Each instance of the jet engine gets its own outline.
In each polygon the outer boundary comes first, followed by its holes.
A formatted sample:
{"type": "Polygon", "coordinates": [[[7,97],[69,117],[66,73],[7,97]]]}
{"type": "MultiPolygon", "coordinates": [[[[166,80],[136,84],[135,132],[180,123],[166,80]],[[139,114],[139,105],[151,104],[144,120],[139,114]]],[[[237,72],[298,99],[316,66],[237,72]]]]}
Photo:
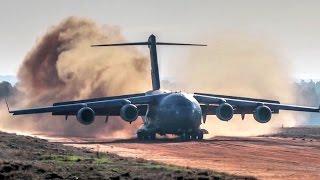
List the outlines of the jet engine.
{"type": "Polygon", "coordinates": [[[233,108],[230,104],[227,103],[223,103],[219,105],[216,110],[216,115],[220,120],[225,121],[230,121],[228,120],[232,119],[234,113],[233,108]]]}
{"type": "Polygon", "coordinates": [[[124,105],[120,110],[120,117],[124,120],[128,122],[132,122],[136,120],[138,116],[138,109],[135,105],[131,104],[126,104],[128,105],[124,105]]]}
{"type": "Polygon", "coordinates": [[[271,109],[267,106],[263,105],[259,106],[258,106],[254,111],[253,115],[255,120],[260,123],[266,123],[271,119],[272,113],[271,109]]]}
{"type": "Polygon", "coordinates": [[[82,124],[87,125],[91,124],[91,122],[92,124],[95,118],[95,113],[91,108],[87,107],[82,107],[84,108],[81,108],[78,112],[76,116],[78,121],[82,124]]]}

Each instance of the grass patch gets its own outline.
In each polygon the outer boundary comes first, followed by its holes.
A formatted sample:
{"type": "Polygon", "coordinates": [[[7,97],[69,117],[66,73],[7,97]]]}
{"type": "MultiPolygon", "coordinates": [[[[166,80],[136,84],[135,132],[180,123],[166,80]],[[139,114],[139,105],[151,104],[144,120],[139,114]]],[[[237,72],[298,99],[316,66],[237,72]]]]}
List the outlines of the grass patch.
{"type": "Polygon", "coordinates": [[[183,171],[183,168],[177,167],[178,166],[168,165],[161,164],[151,163],[142,163],[144,164],[139,164],[140,167],[141,165],[145,167],[144,168],[152,170],[159,170],[174,171],[183,171]]]}
{"type": "Polygon", "coordinates": [[[83,157],[74,155],[45,155],[43,156],[42,156],[40,160],[46,161],[61,162],[67,162],[71,163],[78,162],[83,160],[83,157]]]}
{"type": "Polygon", "coordinates": [[[110,159],[106,157],[102,157],[98,158],[94,158],[94,163],[97,164],[102,164],[111,163],[110,159]]]}
{"type": "Polygon", "coordinates": [[[47,161],[59,163],[80,163],[83,161],[88,164],[92,163],[93,164],[102,164],[111,163],[112,161],[106,156],[100,156],[99,158],[85,157],[74,155],[45,155],[41,157],[40,160],[45,161],[47,161]]]}

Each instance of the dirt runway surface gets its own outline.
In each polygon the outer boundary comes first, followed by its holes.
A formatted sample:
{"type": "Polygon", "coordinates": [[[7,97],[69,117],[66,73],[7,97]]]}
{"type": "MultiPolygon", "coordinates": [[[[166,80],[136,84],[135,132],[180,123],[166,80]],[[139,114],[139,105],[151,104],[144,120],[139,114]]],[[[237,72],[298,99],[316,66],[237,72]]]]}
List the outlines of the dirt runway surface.
{"type": "Polygon", "coordinates": [[[57,141],[68,145],[91,148],[95,150],[115,153],[121,156],[141,158],[182,166],[212,170],[230,173],[237,175],[247,175],[254,176],[260,179],[320,179],[320,139],[291,138],[269,137],[252,137],[248,138],[228,137],[217,137],[212,139],[199,142],[194,141],[188,142],[181,142],[175,139],[159,140],[151,142],[141,142],[133,139],[129,140],[96,139],[84,138],[52,138],[51,141],[57,141]]]}

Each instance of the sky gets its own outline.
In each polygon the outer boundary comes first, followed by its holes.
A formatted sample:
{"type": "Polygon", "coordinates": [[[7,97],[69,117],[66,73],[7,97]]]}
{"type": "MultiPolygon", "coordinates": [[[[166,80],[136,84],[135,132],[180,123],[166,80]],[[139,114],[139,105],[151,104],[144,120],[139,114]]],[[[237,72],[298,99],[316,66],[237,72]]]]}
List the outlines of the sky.
{"type": "MultiPolygon", "coordinates": [[[[49,27],[58,23],[63,19],[70,16],[77,16],[90,18],[102,25],[111,25],[120,27],[128,41],[140,41],[146,39],[149,34],[154,33],[162,41],[193,42],[206,43],[208,37],[218,36],[223,32],[238,32],[248,34],[255,38],[271,39],[280,53],[288,63],[292,64],[294,76],[298,78],[309,79],[320,79],[320,20],[320,1],[304,0],[240,0],[163,0],[159,1],[151,0],[63,0],[46,1],[42,0],[30,0],[26,1],[16,0],[1,0],[0,13],[0,75],[15,75],[20,63],[39,37],[45,33],[49,27]]],[[[166,48],[159,51],[160,63],[160,68],[164,77],[166,76],[164,65],[176,58],[184,58],[186,50],[179,48],[166,48]]]]}

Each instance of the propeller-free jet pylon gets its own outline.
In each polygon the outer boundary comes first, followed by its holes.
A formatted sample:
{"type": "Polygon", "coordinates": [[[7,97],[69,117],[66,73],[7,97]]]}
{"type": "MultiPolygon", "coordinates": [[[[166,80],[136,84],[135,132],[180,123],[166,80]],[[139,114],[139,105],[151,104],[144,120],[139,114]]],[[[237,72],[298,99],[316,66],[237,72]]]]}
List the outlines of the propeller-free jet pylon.
{"type": "Polygon", "coordinates": [[[96,116],[104,116],[107,118],[110,116],[119,116],[125,121],[130,123],[136,120],[140,115],[143,120],[143,125],[137,131],[137,135],[138,139],[155,139],[156,135],[174,134],[180,136],[183,140],[194,139],[203,139],[203,134],[208,132],[200,127],[201,122],[205,123],[207,115],[216,115],[221,121],[228,121],[232,119],[235,114],[240,114],[243,120],[246,114],[253,114],[254,119],[260,123],[265,123],[269,122],[273,114],[277,114],[281,110],[301,111],[310,112],[319,112],[319,107],[310,107],[282,104],[278,101],[261,99],[211,94],[199,93],[190,94],[181,92],[169,92],[160,90],[160,84],[158,67],[157,50],[157,45],[207,46],[199,44],[189,44],[175,43],[157,42],[155,35],[150,35],[147,42],[93,45],[93,47],[118,46],[144,45],[148,46],[150,53],[151,66],[152,90],[145,93],[133,94],[118,96],[63,102],[54,103],[52,106],[10,111],[13,115],[33,114],[40,113],[52,113],[52,115],[75,116],[81,124],[88,125],[94,122],[96,116]]]}

